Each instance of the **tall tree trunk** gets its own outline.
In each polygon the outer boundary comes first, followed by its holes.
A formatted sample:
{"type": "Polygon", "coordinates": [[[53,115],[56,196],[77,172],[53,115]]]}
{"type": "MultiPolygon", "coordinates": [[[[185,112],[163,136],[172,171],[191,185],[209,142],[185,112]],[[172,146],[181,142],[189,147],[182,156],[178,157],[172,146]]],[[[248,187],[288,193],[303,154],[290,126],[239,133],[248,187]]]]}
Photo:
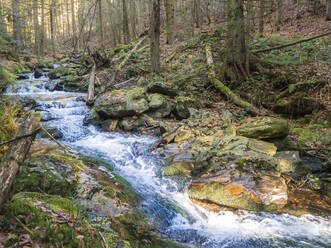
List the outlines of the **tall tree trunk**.
{"type": "Polygon", "coordinates": [[[150,29],[150,34],[151,46],[150,44],[151,50],[151,68],[152,72],[159,73],[160,71],[160,0],[151,0],[153,1],[152,10],[151,22],[150,29]]]}
{"type": "Polygon", "coordinates": [[[331,20],[331,0],[327,0],[326,11],[326,20],[329,21],[331,20]]]}
{"type": "Polygon", "coordinates": [[[300,4],[300,0],[297,0],[296,5],[297,5],[296,8],[297,12],[296,13],[296,17],[297,19],[301,18],[300,11],[300,6],[301,8],[300,4]]]}
{"type": "Polygon", "coordinates": [[[54,58],[56,54],[56,33],[55,16],[55,12],[56,0],[51,0],[50,13],[50,22],[51,34],[52,52],[54,58]]]}
{"type": "Polygon", "coordinates": [[[72,23],[72,31],[73,39],[75,46],[74,46],[76,50],[77,45],[76,47],[77,41],[76,27],[75,14],[75,9],[74,0],[71,0],[71,7],[72,21],[71,19],[72,23]]]}
{"type": "Polygon", "coordinates": [[[259,18],[259,33],[262,35],[264,31],[264,19],[265,7],[265,3],[264,1],[266,0],[260,0],[259,18]]]}
{"type": "MultiPolygon", "coordinates": [[[[1,211],[6,201],[9,200],[14,192],[16,176],[18,172],[20,167],[23,163],[35,137],[36,133],[32,135],[12,142],[6,152],[4,157],[1,161],[0,166],[0,211],[1,211]]],[[[40,122],[40,118],[33,113],[28,113],[24,119],[17,133],[17,137],[29,134],[31,134],[39,128],[40,122]]]]}
{"type": "Polygon", "coordinates": [[[38,61],[40,58],[40,35],[39,28],[38,11],[38,0],[33,0],[33,16],[34,28],[34,32],[35,40],[34,38],[35,51],[37,55],[38,61]]]}
{"type": "Polygon", "coordinates": [[[68,0],[64,1],[66,2],[66,13],[67,29],[67,34],[69,38],[71,33],[71,28],[69,27],[71,27],[70,23],[69,8],[69,2],[68,0]]]}
{"type": "Polygon", "coordinates": [[[19,6],[19,0],[12,0],[12,6],[13,24],[13,34],[14,42],[15,52],[17,55],[20,51],[22,46],[21,19],[20,11],[19,6]]]}
{"type": "Polygon", "coordinates": [[[46,0],[41,0],[41,28],[40,37],[40,48],[41,56],[45,56],[45,41],[46,43],[45,36],[45,3],[44,1],[46,0]]]}
{"type": "Polygon", "coordinates": [[[166,22],[167,40],[167,44],[172,44],[174,40],[174,21],[175,9],[174,0],[164,0],[166,12],[166,22]]]}
{"type": "Polygon", "coordinates": [[[100,0],[98,1],[99,11],[99,31],[100,39],[102,47],[104,46],[104,33],[103,22],[102,7],[102,0],[100,0]]]}
{"type": "Polygon", "coordinates": [[[277,14],[276,21],[277,31],[281,30],[280,29],[280,24],[282,23],[282,19],[283,5],[283,0],[277,0],[277,14]]]}
{"type": "Polygon", "coordinates": [[[244,15],[243,0],[228,0],[228,26],[226,46],[227,49],[225,77],[232,79],[237,79],[241,77],[248,78],[248,71],[244,68],[249,68],[248,56],[248,52],[246,44],[246,39],[245,24],[244,15]]]}
{"type": "Polygon", "coordinates": [[[249,31],[253,31],[254,29],[254,24],[253,20],[254,18],[253,1],[248,1],[247,4],[247,26],[249,31]]]}
{"type": "Polygon", "coordinates": [[[128,44],[130,41],[130,34],[128,22],[128,16],[127,11],[126,0],[122,0],[122,7],[123,13],[122,11],[123,17],[122,16],[123,20],[123,32],[124,40],[124,44],[128,44]]]}

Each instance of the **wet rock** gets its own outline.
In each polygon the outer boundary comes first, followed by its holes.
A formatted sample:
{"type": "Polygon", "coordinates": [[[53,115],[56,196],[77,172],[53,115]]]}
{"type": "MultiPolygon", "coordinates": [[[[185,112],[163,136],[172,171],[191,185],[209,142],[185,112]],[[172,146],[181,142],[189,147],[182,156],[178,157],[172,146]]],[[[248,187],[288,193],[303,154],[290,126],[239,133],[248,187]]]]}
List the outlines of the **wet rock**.
{"type": "MultiPolygon", "coordinates": [[[[45,128],[48,132],[50,134],[56,139],[59,139],[63,137],[63,134],[58,128],[49,126],[45,126],[45,128]]],[[[47,134],[43,131],[42,131],[38,134],[42,137],[40,138],[49,138],[48,134],[47,134]]]]}
{"type": "Polygon", "coordinates": [[[287,136],[289,131],[288,127],[288,123],[286,120],[269,117],[257,117],[253,118],[249,118],[242,121],[240,127],[236,130],[239,135],[251,138],[264,139],[283,137],[287,136]]]}
{"type": "Polygon", "coordinates": [[[176,136],[174,142],[177,143],[187,140],[189,140],[189,139],[194,137],[195,136],[193,132],[190,130],[183,130],[179,132],[176,136]]]}
{"type": "Polygon", "coordinates": [[[166,167],[163,172],[165,176],[186,176],[190,175],[191,170],[192,168],[191,163],[185,162],[176,162],[166,167]]]}
{"type": "Polygon", "coordinates": [[[205,174],[205,182],[201,183],[199,180],[193,181],[193,183],[190,187],[188,193],[190,197],[197,200],[210,202],[222,206],[224,206],[236,209],[242,209],[254,211],[274,211],[282,207],[286,204],[288,199],[286,182],[281,178],[269,176],[262,176],[257,180],[250,175],[238,172],[228,173],[224,172],[223,174],[219,173],[215,178],[205,174]]]}
{"type": "Polygon", "coordinates": [[[98,114],[93,108],[84,118],[83,121],[83,125],[86,126],[90,124],[94,125],[98,126],[97,125],[101,124],[102,120],[101,120],[99,115],[98,114]]]}
{"type": "Polygon", "coordinates": [[[29,79],[29,75],[27,74],[18,74],[16,75],[18,80],[25,80],[29,79]]]}
{"type": "Polygon", "coordinates": [[[150,110],[149,111],[149,115],[153,117],[154,118],[163,118],[168,116],[171,114],[173,107],[169,97],[164,95],[158,94],[152,94],[148,96],[150,110]]]}
{"type": "Polygon", "coordinates": [[[170,96],[176,96],[177,94],[176,90],[171,86],[165,82],[159,81],[155,81],[157,82],[153,82],[149,83],[146,89],[147,92],[150,93],[158,93],[170,96]]]}
{"type": "Polygon", "coordinates": [[[57,90],[58,86],[58,81],[49,81],[51,82],[47,82],[45,85],[45,88],[50,91],[52,92],[53,91],[57,90]]]}
{"type": "Polygon", "coordinates": [[[43,70],[38,68],[36,68],[34,72],[34,76],[35,78],[39,78],[43,76],[43,70]]]}
{"type": "Polygon", "coordinates": [[[120,127],[125,131],[137,131],[142,127],[146,127],[146,123],[144,119],[138,118],[127,117],[120,121],[120,127]]]}
{"type": "Polygon", "coordinates": [[[42,111],[40,112],[41,116],[41,121],[48,121],[58,119],[58,117],[51,113],[46,111],[42,111]]]}
{"type": "Polygon", "coordinates": [[[149,109],[149,106],[145,96],[145,93],[143,89],[135,89],[133,90],[116,90],[111,92],[107,92],[98,97],[95,102],[94,107],[95,111],[101,116],[105,118],[121,118],[123,117],[139,115],[145,112],[149,109]]]}
{"type": "Polygon", "coordinates": [[[56,68],[51,70],[48,74],[49,78],[53,80],[54,79],[58,79],[63,76],[69,75],[70,71],[69,67],[60,66],[56,68]]]}
{"type": "Polygon", "coordinates": [[[295,151],[283,151],[281,152],[277,152],[275,156],[279,161],[278,170],[283,173],[287,173],[294,172],[298,163],[302,160],[300,160],[299,152],[295,151]]]}
{"type": "Polygon", "coordinates": [[[87,100],[87,98],[83,96],[80,96],[75,99],[77,102],[86,102],[87,100]]]}

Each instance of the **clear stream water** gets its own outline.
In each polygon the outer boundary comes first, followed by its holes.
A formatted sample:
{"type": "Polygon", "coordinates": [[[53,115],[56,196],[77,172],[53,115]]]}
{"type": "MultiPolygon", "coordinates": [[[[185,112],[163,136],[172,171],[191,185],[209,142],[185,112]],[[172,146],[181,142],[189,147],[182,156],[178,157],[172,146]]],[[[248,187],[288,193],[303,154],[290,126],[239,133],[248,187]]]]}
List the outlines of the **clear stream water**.
{"type": "Polygon", "coordinates": [[[238,247],[256,248],[265,247],[331,247],[331,218],[308,215],[297,217],[285,214],[259,213],[251,213],[242,211],[237,214],[227,211],[222,211],[218,213],[208,211],[195,205],[190,201],[184,187],[180,187],[171,179],[162,177],[162,169],[166,163],[155,154],[149,153],[148,149],[159,138],[150,136],[102,132],[91,126],[82,126],[83,118],[89,111],[83,101],[76,101],[77,97],[86,96],[85,94],[58,91],[52,92],[45,90],[45,84],[50,80],[45,76],[36,80],[32,74],[28,74],[30,79],[20,80],[18,84],[8,89],[7,94],[25,96],[35,99],[38,104],[38,110],[43,110],[48,112],[57,119],[47,121],[47,125],[53,126],[61,130],[64,135],[60,141],[80,152],[104,159],[113,165],[115,171],[127,180],[145,199],[142,203],[142,208],[151,219],[157,220],[159,232],[170,239],[197,247],[205,248],[238,247]]]}

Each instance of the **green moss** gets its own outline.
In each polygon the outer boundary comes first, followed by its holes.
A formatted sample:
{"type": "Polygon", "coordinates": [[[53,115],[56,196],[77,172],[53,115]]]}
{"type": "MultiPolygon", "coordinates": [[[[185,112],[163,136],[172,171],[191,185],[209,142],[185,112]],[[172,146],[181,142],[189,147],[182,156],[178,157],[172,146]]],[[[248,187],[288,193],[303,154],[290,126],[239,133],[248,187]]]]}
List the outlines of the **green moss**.
{"type": "Polygon", "coordinates": [[[16,192],[43,192],[49,194],[59,195],[69,197],[73,195],[75,191],[76,181],[68,180],[68,174],[64,172],[60,173],[53,168],[52,163],[56,161],[46,157],[41,156],[27,160],[20,168],[17,178],[15,186],[16,188],[16,192]]]}
{"type": "Polygon", "coordinates": [[[11,72],[11,73],[16,74],[28,73],[32,71],[31,70],[27,65],[19,64],[21,63],[17,63],[12,65],[7,69],[11,72]]]}
{"type": "Polygon", "coordinates": [[[5,90],[10,84],[14,84],[16,83],[16,79],[17,77],[11,72],[6,68],[0,65],[0,92],[5,90]]]}
{"type": "Polygon", "coordinates": [[[48,74],[51,79],[55,79],[60,77],[63,76],[69,75],[71,71],[69,67],[67,67],[61,66],[51,70],[48,74]]]}
{"type": "Polygon", "coordinates": [[[187,176],[190,174],[191,170],[191,168],[190,163],[182,162],[172,163],[174,164],[167,166],[164,170],[164,175],[167,176],[187,176]]]}

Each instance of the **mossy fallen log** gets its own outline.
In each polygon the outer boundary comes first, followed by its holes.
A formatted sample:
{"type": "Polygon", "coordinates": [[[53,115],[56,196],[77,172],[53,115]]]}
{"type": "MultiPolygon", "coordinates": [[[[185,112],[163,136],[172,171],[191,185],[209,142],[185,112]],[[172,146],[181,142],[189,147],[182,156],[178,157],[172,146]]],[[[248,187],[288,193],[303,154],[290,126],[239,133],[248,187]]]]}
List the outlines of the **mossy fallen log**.
{"type": "Polygon", "coordinates": [[[263,110],[260,110],[250,103],[242,99],[237,95],[229,88],[216,78],[216,74],[215,72],[213,59],[210,45],[206,45],[205,50],[206,50],[206,54],[207,62],[209,69],[208,77],[213,86],[223,94],[229,98],[232,102],[238,106],[243,108],[249,112],[254,115],[265,115],[266,111],[262,109],[263,110]]]}

